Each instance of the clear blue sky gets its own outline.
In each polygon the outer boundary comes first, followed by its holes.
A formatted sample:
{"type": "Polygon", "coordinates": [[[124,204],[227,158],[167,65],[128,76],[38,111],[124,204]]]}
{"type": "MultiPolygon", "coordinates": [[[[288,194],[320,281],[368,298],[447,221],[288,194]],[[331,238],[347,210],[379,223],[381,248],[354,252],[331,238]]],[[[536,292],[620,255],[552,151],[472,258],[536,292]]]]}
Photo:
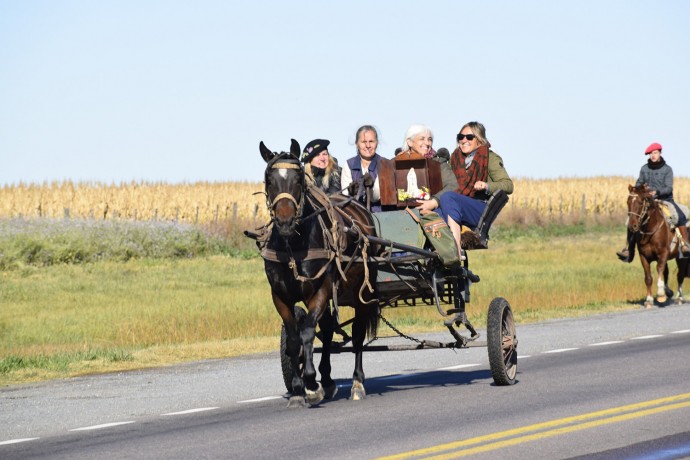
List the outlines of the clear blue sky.
{"type": "Polygon", "coordinates": [[[502,155],[511,176],[539,178],[637,175],[648,143],[662,142],[665,158],[678,176],[690,177],[690,1],[419,1],[401,0],[307,1],[0,0],[0,184],[62,180],[116,182],[136,180],[175,182],[191,181],[262,180],[264,167],[257,144],[263,140],[271,150],[287,150],[293,137],[303,146],[313,138],[329,138],[332,152],[341,162],[354,155],[354,132],[361,124],[374,124],[380,131],[379,153],[390,158],[411,123],[426,123],[435,133],[435,147],[452,147],[459,127],[471,119],[483,122],[495,151],[502,155]]]}

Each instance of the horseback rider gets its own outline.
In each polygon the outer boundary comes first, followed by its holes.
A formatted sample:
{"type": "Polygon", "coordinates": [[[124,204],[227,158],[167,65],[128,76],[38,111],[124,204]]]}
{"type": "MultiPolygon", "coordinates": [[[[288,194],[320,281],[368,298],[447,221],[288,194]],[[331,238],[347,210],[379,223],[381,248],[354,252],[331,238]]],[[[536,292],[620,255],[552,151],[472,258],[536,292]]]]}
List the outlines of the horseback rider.
{"type": "MultiPolygon", "coordinates": [[[[676,225],[681,236],[680,241],[680,251],[683,257],[690,257],[690,243],[688,238],[687,217],[675,202],[673,198],[673,170],[665,161],[662,157],[662,146],[658,143],[651,143],[645,151],[645,155],[650,155],[647,163],[642,166],[636,183],[636,187],[646,183],[652,194],[657,200],[662,201],[669,207],[673,206],[677,212],[678,218],[676,225]]],[[[628,263],[632,262],[633,257],[630,245],[634,244],[634,235],[629,228],[625,247],[620,251],[616,253],[620,260],[628,263]]]]}

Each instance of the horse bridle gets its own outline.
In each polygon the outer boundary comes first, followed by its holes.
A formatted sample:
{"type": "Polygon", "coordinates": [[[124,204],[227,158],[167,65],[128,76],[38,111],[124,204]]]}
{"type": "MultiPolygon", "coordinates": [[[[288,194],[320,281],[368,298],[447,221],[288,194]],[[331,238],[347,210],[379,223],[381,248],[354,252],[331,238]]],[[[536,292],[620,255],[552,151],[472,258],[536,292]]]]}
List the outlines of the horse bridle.
{"type": "Polygon", "coordinates": [[[294,161],[283,161],[289,154],[282,154],[277,156],[268,164],[265,175],[265,185],[268,189],[269,182],[268,180],[270,171],[274,169],[295,169],[299,170],[301,174],[300,185],[301,192],[299,202],[291,193],[285,192],[281,192],[271,200],[267,189],[265,193],[267,201],[267,207],[272,221],[275,217],[275,207],[278,202],[283,199],[287,199],[293,202],[297,208],[296,215],[297,220],[301,217],[304,207],[305,191],[305,178],[304,169],[301,162],[292,155],[286,159],[294,161]]]}
{"type": "MultiPolygon", "coordinates": [[[[650,235],[654,234],[662,226],[666,219],[660,219],[659,223],[653,231],[649,232],[641,232],[642,227],[646,225],[649,221],[651,217],[648,212],[651,205],[652,199],[644,199],[641,211],[639,213],[635,213],[631,211],[628,211],[628,218],[634,216],[638,218],[637,225],[633,225],[630,229],[635,233],[639,232],[643,234],[650,235]]],[[[632,193],[628,196],[633,197],[633,201],[641,196],[637,194],[632,193]]]]}
{"type": "MultiPolygon", "coordinates": [[[[632,226],[631,230],[634,232],[640,231],[641,227],[648,222],[650,217],[648,213],[650,201],[645,199],[644,198],[641,211],[638,213],[636,213],[631,210],[628,211],[628,219],[632,216],[637,217],[637,224],[632,226]]],[[[629,196],[633,198],[633,203],[637,198],[641,197],[637,194],[631,193],[629,196]]]]}

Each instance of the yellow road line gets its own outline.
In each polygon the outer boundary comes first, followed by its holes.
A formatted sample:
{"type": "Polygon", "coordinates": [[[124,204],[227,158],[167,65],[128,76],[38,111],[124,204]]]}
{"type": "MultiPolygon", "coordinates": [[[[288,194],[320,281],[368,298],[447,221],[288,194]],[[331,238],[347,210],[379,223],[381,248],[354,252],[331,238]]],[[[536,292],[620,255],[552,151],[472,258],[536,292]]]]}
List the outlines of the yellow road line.
{"type": "Polygon", "coordinates": [[[690,406],[690,392],[669,397],[633,404],[545,422],[477,437],[398,454],[380,458],[387,460],[397,460],[417,457],[432,458],[454,458],[475,453],[483,452],[521,443],[566,433],[590,428],[606,424],[624,421],[690,406]],[[465,450],[454,452],[436,457],[426,457],[432,455],[487,442],[492,443],[465,450]],[[536,431],[540,432],[498,442],[492,442],[536,431]]]}

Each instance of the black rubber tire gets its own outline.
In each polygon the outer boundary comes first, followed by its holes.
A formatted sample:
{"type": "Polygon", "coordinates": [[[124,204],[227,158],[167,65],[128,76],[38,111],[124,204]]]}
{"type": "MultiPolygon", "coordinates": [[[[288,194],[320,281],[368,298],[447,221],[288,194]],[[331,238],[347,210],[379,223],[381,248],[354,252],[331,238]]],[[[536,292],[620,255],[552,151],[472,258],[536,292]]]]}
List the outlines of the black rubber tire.
{"type": "MultiPolygon", "coordinates": [[[[284,324],[281,329],[280,346],[280,358],[282,375],[287,392],[292,394],[292,381],[295,374],[291,361],[287,354],[287,335],[284,324]]],[[[298,324],[302,323],[306,317],[306,312],[300,306],[295,306],[295,314],[298,324]]],[[[300,352],[300,367],[303,366],[303,354],[301,349],[300,352]]],[[[299,373],[301,374],[304,369],[300,368],[299,373]]]]}
{"type": "Polygon", "coordinates": [[[492,300],[489,307],[487,322],[487,344],[490,367],[495,384],[500,386],[511,385],[515,383],[517,372],[517,340],[515,324],[510,306],[507,300],[499,297],[492,300]]]}

